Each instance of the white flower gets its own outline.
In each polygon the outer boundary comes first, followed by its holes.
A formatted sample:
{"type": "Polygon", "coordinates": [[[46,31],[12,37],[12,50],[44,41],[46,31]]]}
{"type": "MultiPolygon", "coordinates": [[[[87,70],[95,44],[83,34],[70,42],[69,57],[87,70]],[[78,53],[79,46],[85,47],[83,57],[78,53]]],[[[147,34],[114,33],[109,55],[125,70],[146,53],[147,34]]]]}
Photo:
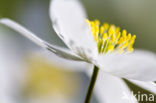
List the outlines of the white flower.
{"type": "Polygon", "coordinates": [[[87,23],[86,22],[86,18],[87,18],[83,8],[82,7],[78,0],[54,0],[51,2],[50,9],[50,15],[53,22],[54,29],[55,29],[58,35],[65,43],[70,49],[70,50],[51,45],[37,37],[31,32],[26,29],[15,22],[9,19],[0,19],[0,24],[4,24],[13,29],[19,32],[34,42],[42,47],[43,47],[64,58],[73,60],[82,61],[88,62],[98,66],[101,69],[108,73],[122,77],[130,79],[134,79],[147,81],[151,81],[156,80],[156,56],[155,54],[150,52],[137,50],[132,53],[128,54],[115,54],[117,53],[98,54],[97,45],[91,33],[91,31],[87,23]]]}
{"type": "MultiPolygon", "coordinates": [[[[53,26],[55,30],[58,35],[64,42],[69,48],[70,49],[66,49],[55,46],[48,43],[42,40],[26,29],[17,23],[9,19],[0,19],[0,23],[5,25],[9,27],[22,34],[40,46],[49,50],[57,55],[67,59],[78,61],[83,61],[97,66],[101,69],[100,72],[101,76],[99,76],[103,82],[101,82],[97,83],[97,88],[99,92],[98,92],[99,97],[103,96],[103,94],[107,95],[105,99],[107,102],[107,100],[112,102],[110,103],[114,103],[114,102],[109,99],[111,97],[108,95],[112,95],[114,99],[115,103],[120,103],[125,103],[125,101],[121,101],[121,99],[117,98],[111,94],[115,92],[116,91],[108,93],[111,89],[117,90],[116,95],[120,93],[119,97],[121,97],[121,93],[122,91],[127,92],[129,95],[130,93],[128,89],[125,85],[120,78],[132,79],[146,81],[152,81],[156,80],[156,55],[153,53],[145,51],[136,50],[132,53],[128,53],[120,54],[115,52],[117,49],[113,51],[107,52],[98,52],[98,49],[97,42],[95,42],[95,38],[93,38],[92,33],[90,26],[86,23],[86,19],[87,19],[84,9],[78,0],[53,0],[50,5],[50,16],[53,22],[53,26]],[[102,88],[101,87],[106,84],[107,87],[102,88]],[[105,92],[101,92],[101,88],[102,90],[105,92]],[[101,96],[99,93],[102,93],[101,96]]],[[[145,88],[147,88],[156,94],[155,89],[156,88],[154,84],[150,82],[141,82],[130,80],[133,82],[140,85],[145,88]]]]}

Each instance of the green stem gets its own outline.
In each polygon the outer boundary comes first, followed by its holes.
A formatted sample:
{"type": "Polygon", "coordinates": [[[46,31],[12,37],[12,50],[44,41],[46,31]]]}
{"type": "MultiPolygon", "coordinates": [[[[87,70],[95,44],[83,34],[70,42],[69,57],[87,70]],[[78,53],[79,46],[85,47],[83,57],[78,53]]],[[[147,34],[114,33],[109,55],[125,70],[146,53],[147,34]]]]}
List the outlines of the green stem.
{"type": "Polygon", "coordinates": [[[86,96],[85,101],[84,103],[90,103],[92,94],[93,94],[93,91],[96,81],[98,75],[99,69],[97,66],[94,66],[94,69],[90,82],[86,96]]]}

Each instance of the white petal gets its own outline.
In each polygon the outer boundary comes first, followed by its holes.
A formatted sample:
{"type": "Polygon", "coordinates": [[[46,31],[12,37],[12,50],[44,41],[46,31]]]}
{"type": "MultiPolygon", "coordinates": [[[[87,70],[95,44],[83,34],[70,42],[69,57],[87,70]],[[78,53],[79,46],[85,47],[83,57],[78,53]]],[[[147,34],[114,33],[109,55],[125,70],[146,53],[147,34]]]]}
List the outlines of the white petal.
{"type": "Polygon", "coordinates": [[[153,53],[145,51],[140,51],[138,50],[133,53],[129,54],[125,54],[119,55],[114,54],[99,56],[99,58],[97,62],[97,64],[99,67],[107,72],[108,72],[117,76],[124,77],[124,78],[140,80],[147,81],[152,81],[156,80],[156,55],[153,53]]]}
{"type": "Polygon", "coordinates": [[[99,103],[137,103],[136,99],[132,94],[127,86],[124,82],[124,81],[119,78],[116,77],[111,75],[107,74],[101,70],[100,70],[96,84],[95,88],[95,92],[97,97],[99,101],[99,103]]]}
{"type": "Polygon", "coordinates": [[[86,15],[82,6],[79,1],[80,0],[52,0],[50,7],[50,14],[53,24],[53,26],[55,30],[58,35],[67,45],[70,48],[79,55],[86,59],[95,58],[94,56],[98,55],[97,54],[97,48],[96,44],[93,39],[89,26],[86,22],[86,15]]]}
{"type": "Polygon", "coordinates": [[[152,93],[156,95],[156,84],[153,82],[147,82],[134,80],[128,80],[131,82],[137,85],[146,90],[147,90],[152,93]]]}
{"type": "Polygon", "coordinates": [[[68,50],[52,45],[42,40],[34,34],[25,28],[23,27],[19,24],[14,21],[13,21],[9,19],[3,18],[5,19],[0,19],[0,23],[5,25],[10,28],[18,32],[32,41],[38,45],[49,50],[57,55],[67,59],[76,60],[82,60],[81,58],[75,55],[68,50]]]}

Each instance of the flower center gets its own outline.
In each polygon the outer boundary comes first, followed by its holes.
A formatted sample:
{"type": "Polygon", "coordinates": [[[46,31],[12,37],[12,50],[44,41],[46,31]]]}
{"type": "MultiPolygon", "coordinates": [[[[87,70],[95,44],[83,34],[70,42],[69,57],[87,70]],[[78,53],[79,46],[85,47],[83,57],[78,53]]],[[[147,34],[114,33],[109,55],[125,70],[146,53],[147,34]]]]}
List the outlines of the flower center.
{"type": "Polygon", "coordinates": [[[90,25],[92,34],[96,43],[97,43],[98,48],[98,52],[102,54],[103,53],[117,52],[120,53],[127,52],[131,52],[135,49],[133,49],[133,45],[135,41],[136,37],[136,35],[133,35],[132,37],[131,33],[127,33],[127,32],[124,28],[121,32],[120,29],[120,27],[118,27],[112,24],[105,23],[101,25],[100,26],[100,22],[97,20],[91,21],[87,20],[87,23],[90,25]]]}

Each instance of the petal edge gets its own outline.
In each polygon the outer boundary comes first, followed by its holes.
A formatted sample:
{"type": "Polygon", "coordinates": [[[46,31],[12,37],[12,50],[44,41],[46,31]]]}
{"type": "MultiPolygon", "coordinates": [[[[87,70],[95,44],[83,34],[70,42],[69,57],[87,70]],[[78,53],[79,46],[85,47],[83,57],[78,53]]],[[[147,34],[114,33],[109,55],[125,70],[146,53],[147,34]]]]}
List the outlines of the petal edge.
{"type": "Polygon", "coordinates": [[[22,26],[14,21],[6,18],[2,18],[4,19],[0,19],[0,24],[2,24],[16,31],[17,32],[18,32],[35,43],[40,46],[44,48],[49,50],[55,54],[64,58],[74,60],[82,61],[82,59],[71,52],[66,50],[63,48],[55,46],[46,42],[38,37],[33,33],[22,26]]]}
{"type": "Polygon", "coordinates": [[[97,64],[99,67],[105,71],[117,76],[129,79],[133,79],[145,81],[155,81],[156,79],[156,54],[151,52],[146,51],[136,50],[134,53],[122,55],[115,55],[117,54],[111,55],[107,55],[99,57],[97,64]]]}

